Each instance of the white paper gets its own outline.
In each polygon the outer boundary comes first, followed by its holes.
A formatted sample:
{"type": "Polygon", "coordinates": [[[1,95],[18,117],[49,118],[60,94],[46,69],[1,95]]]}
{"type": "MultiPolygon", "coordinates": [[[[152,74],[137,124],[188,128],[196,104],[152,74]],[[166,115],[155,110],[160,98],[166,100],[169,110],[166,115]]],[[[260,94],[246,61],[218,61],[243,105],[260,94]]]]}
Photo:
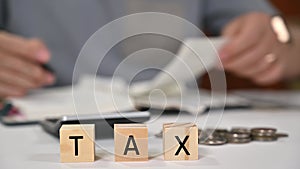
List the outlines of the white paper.
{"type": "Polygon", "coordinates": [[[146,94],[150,92],[155,89],[159,89],[163,90],[167,94],[177,92],[179,85],[179,90],[184,90],[184,86],[186,83],[196,79],[214,67],[215,67],[218,62],[218,54],[217,50],[220,49],[225,42],[225,39],[221,38],[213,38],[209,39],[205,38],[191,38],[184,41],[177,54],[175,58],[157,75],[151,80],[145,82],[134,84],[131,89],[131,94],[135,96],[146,94]]]}
{"type": "Polygon", "coordinates": [[[117,79],[113,88],[114,92],[112,94],[111,79],[101,78],[96,78],[94,86],[94,78],[91,76],[84,76],[79,82],[75,87],[74,85],[74,91],[72,91],[72,86],[64,87],[59,87],[47,89],[42,89],[36,90],[26,96],[22,98],[17,98],[11,99],[11,102],[22,112],[23,118],[31,121],[36,120],[40,120],[48,117],[59,117],[65,115],[73,115],[92,114],[107,113],[119,111],[128,111],[135,110],[134,106],[132,102],[129,98],[123,91],[124,84],[121,80],[117,79]]]}
{"type": "MultiPolygon", "coordinates": [[[[131,88],[130,94],[137,105],[143,105],[147,107],[166,109],[167,108],[173,108],[194,113],[199,113],[204,111],[208,107],[210,107],[211,99],[210,95],[200,93],[197,84],[196,79],[217,65],[218,61],[218,51],[225,42],[224,38],[215,38],[211,39],[203,38],[192,38],[184,41],[176,56],[154,79],[134,84],[131,88]],[[191,81],[194,85],[192,89],[187,89],[186,84],[191,81]]],[[[225,104],[225,100],[218,100],[215,97],[217,104],[222,106],[225,104]]]]}

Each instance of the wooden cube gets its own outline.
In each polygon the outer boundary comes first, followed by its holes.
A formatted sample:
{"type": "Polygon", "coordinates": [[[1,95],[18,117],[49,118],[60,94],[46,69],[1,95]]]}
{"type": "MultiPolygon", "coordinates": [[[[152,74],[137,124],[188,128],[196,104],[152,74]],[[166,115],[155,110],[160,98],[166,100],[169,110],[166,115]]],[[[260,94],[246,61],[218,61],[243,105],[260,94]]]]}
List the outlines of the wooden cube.
{"type": "Polygon", "coordinates": [[[163,125],[163,139],[164,159],[167,160],[173,161],[178,160],[198,160],[198,129],[196,125],[192,123],[168,123],[163,125]]]}
{"type": "Polygon", "coordinates": [[[95,137],[95,128],[94,124],[81,124],[77,125],[63,125],[60,129],[60,161],[63,162],[93,162],[95,158],[95,147],[94,143],[95,137]]]}
{"type": "Polygon", "coordinates": [[[115,161],[119,162],[134,161],[147,161],[148,159],[148,130],[145,124],[115,124],[114,127],[114,131],[115,153],[115,161]]]}

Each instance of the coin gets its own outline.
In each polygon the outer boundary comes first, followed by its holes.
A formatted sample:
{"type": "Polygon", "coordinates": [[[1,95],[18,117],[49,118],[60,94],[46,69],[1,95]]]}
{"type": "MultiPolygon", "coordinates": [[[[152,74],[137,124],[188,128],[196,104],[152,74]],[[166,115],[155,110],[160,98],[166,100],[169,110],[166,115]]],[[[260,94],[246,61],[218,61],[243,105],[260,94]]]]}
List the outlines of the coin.
{"type": "Polygon", "coordinates": [[[277,129],[273,128],[255,128],[251,129],[251,134],[254,136],[263,136],[261,137],[267,136],[272,137],[276,135],[276,133],[277,129]]]}
{"type": "Polygon", "coordinates": [[[216,129],[212,129],[208,128],[203,130],[200,131],[200,133],[198,129],[199,138],[205,139],[209,137],[220,137],[220,134],[219,133],[214,130],[216,129]]]}
{"type": "Polygon", "coordinates": [[[260,141],[265,142],[274,141],[278,140],[277,139],[276,135],[275,137],[273,136],[255,136],[251,138],[255,141],[260,141]]]}
{"type": "Polygon", "coordinates": [[[243,133],[233,132],[229,132],[226,134],[226,138],[229,139],[246,139],[251,138],[251,137],[250,133],[243,133]]]}
{"type": "Polygon", "coordinates": [[[221,132],[225,132],[224,131],[223,129],[216,129],[218,130],[208,128],[203,130],[199,134],[199,138],[198,136],[199,142],[199,144],[208,145],[222,145],[227,143],[227,139],[226,138],[222,136],[221,132]]]}
{"type": "Polygon", "coordinates": [[[248,128],[238,127],[234,127],[236,128],[232,128],[231,131],[231,132],[236,133],[250,133],[250,130],[248,128]]]}
{"type": "Polygon", "coordinates": [[[215,132],[221,133],[225,133],[229,131],[226,129],[221,129],[223,128],[219,129],[216,129],[215,132]]]}
{"type": "Polygon", "coordinates": [[[238,144],[243,144],[248,143],[252,141],[253,140],[249,137],[250,138],[234,138],[226,140],[229,142],[227,143],[238,144]]]}
{"type": "Polygon", "coordinates": [[[207,128],[203,130],[199,129],[198,132],[200,136],[201,132],[205,132],[206,136],[207,135],[213,134],[212,135],[224,136],[228,131],[227,129],[219,129],[207,128]]]}
{"type": "Polygon", "coordinates": [[[223,145],[227,143],[227,140],[225,138],[219,137],[210,137],[205,140],[200,140],[199,138],[199,144],[208,145],[223,145]]]}
{"type": "Polygon", "coordinates": [[[219,135],[215,133],[208,132],[205,130],[206,131],[201,131],[201,134],[200,132],[198,136],[199,142],[203,142],[209,139],[213,140],[214,139],[219,137],[219,135]]]}
{"type": "Polygon", "coordinates": [[[277,133],[276,136],[277,138],[284,137],[288,137],[288,134],[282,133],[277,133]]]}
{"type": "MultiPolygon", "coordinates": [[[[203,130],[199,129],[198,130],[198,140],[199,144],[205,145],[209,145],[213,146],[222,145],[229,143],[234,144],[241,144],[248,143],[252,141],[262,141],[264,142],[275,141],[279,138],[284,137],[288,137],[288,134],[282,133],[276,133],[278,129],[272,128],[264,128],[266,127],[254,128],[250,129],[241,127],[234,127],[236,128],[232,128],[229,132],[227,129],[217,129],[207,128],[203,130]]],[[[163,131],[160,132],[154,135],[157,136],[155,137],[162,138],[163,136],[163,131]]]]}
{"type": "Polygon", "coordinates": [[[226,133],[228,133],[228,130],[226,129],[217,129],[214,131],[220,135],[225,137],[226,133]]]}

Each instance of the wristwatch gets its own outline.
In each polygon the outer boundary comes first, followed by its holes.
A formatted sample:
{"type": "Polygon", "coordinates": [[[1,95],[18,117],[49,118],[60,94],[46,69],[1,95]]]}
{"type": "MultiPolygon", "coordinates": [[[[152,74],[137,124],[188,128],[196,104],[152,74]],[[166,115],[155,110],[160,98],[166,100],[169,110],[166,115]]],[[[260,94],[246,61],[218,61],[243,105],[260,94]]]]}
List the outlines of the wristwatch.
{"type": "Polygon", "coordinates": [[[271,26],[274,32],[277,36],[277,40],[280,42],[285,44],[293,42],[292,41],[292,39],[291,34],[289,30],[285,20],[282,16],[278,15],[273,15],[271,19],[271,26]]]}

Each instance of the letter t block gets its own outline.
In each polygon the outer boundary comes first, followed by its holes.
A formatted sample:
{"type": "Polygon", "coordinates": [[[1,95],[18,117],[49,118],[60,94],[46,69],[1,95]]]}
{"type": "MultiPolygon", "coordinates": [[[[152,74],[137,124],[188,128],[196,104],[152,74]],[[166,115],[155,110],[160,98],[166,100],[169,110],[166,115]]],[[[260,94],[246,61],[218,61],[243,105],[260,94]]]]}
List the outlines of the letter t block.
{"type": "Polygon", "coordinates": [[[178,160],[198,160],[198,129],[196,125],[192,123],[168,123],[163,125],[163,139],[164,159],[167,160],[173,161],[178,160]]]}
{"type": "Polygon", "coordinates": [[[63,125],[60,129],[60,158],[61,162],[93,162],[95,157],[95,148],[94,144],[95,136],[95,128],[94,124],[81,124],[77,125],[63,125]]]}
{"type": "Polygon", "coordinates": [[[148,130],[145,124],[114,124],[114,132],[115,152],[115,160],[116,162],[137,161],[147,161],[148,159],[148,130]]]}

